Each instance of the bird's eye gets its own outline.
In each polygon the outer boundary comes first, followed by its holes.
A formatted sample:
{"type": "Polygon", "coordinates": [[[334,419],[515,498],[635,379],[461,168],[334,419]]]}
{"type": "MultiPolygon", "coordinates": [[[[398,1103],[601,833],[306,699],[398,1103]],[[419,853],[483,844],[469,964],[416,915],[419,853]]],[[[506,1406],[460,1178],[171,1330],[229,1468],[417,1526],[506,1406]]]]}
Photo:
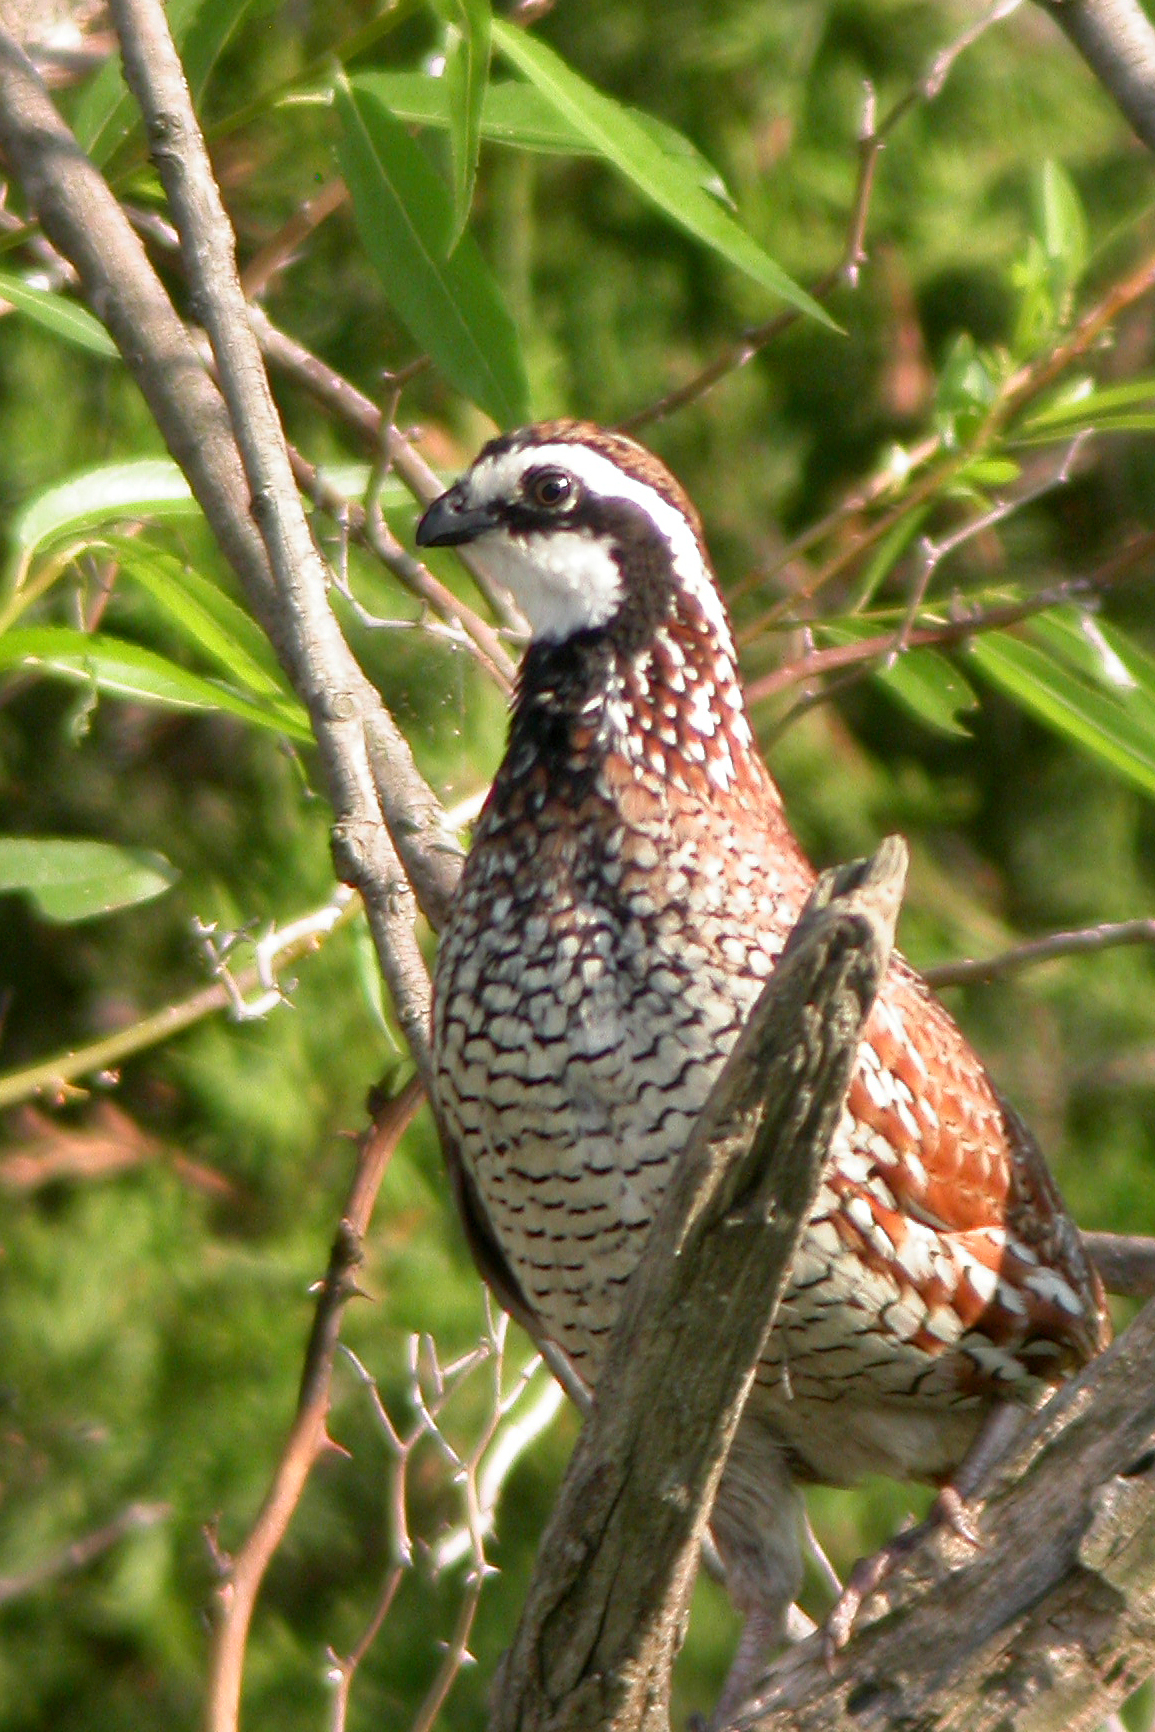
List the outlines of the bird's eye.
{"type": "Polygon", "coordinates": [[[532,478],[530,490],[534,503],[545,508],[555,508],[563,504],[571,495],[573,486],[571,478],[562,471],[550,469],[541,472],[532,478]]]}

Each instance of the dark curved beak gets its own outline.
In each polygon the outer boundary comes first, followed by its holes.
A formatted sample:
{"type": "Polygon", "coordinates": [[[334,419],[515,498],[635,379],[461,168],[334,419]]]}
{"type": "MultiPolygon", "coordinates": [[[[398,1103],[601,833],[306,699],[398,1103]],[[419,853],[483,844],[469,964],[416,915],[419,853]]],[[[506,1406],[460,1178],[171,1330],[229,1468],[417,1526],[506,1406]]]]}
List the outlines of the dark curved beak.
{"type": "Polygon", "coordinates": [[[465,543],[497,526],[497,519],[491,507],[468,505],[462,486],[458,483],[432,502],[420,520],[416,529],[417,546],[450,546],[465,543]]]}

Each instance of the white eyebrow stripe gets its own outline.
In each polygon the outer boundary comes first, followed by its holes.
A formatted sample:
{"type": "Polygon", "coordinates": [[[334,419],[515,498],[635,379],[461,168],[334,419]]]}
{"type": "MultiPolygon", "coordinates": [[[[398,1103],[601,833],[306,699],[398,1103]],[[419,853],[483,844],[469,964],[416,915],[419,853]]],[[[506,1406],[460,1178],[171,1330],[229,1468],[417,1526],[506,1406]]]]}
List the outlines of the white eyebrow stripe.
{"type": "Polygon", "coordinates": [[[470,496],[477,505],[515,494],[518,483],[528,470],[554,465],[571,473],[595,498],[626,500],[642,509],[670,543],[674,571],[702,608],[712,628],[721,635],[723,645],[731,645],[730,627],[694,528],[682,511],[670,503],[657,489],[625,472],[618,463],[581,443],[560,442],[525,446],[479,461],[470,474],[470,496]]]}

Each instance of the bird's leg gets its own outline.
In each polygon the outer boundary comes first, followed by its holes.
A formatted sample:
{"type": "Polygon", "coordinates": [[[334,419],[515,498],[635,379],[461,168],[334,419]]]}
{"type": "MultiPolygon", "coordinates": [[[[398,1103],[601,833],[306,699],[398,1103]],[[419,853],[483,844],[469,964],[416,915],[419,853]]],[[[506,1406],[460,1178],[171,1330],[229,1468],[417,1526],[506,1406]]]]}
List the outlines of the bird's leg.
{"type": "Polygon", "coordinates": [[[829,1665],[848,1641],[863,1603],[928,1535],[945,1526],[975,1547],[981,1543],[967,1504],[1017,1435],[1030,1411],[1017,1403],[999,1402],[988,1412],[968,1451],[949,1482],[942,1486],[926,1519],[901,1531],[876,1553],[857,1562],[825,1623],[823,1636],[825,1656],[829,1665]]]}
{"type": "Polygon", "coordinates": [[[803,1583],[800,1541],[801,1501],[780,1448],[757,1425],[743,1426],[734,1441],[711,1516],[711,1527],[725,1570],[727,1588],[736,1607],[745,1614],[745,1623],[725,1684],[708,1723],[708,1732],[721,1732],[747,1701],[765,1669],[767,1656],[784,1645],[790,1633],[792,1605],[803,1583]]]}

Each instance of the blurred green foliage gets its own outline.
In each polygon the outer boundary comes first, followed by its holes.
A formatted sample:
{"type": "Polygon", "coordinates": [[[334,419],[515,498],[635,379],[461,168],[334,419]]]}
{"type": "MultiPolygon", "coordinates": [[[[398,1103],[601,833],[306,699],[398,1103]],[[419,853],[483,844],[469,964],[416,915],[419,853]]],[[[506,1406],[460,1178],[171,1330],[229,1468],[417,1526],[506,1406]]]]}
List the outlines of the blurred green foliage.
{"type": "MultiPolygon", "coordinates": [[[[215,1546],[235,1547],[257,1510],[291,1418],[312,1302],[348,1181],[368,1085],[405,1067],[356,920],[297,965],[289,1003],[256,1022],[210,1019],[78,1089],[8,1110],[0,1169],[0,1729],[86,1732],[194,1726],[199,1716],[215,1546]],[[20,1579],[137,1503],[166,1506],[77,1571],[20,1579]]],[[[807,285],[840,260],[855,195],[865,80],[883,119],[973,18],[969,8],[912,0],[594,0],[556,7],[534,33],[593,88],[633,111],[623,122],[578,91],[540,149],[492,142],[500,128],[546,124],[525,90],[488,112],[476,78],[485,7],[244,6],[187,6],[197,87],[245,262],[330,178],[354,96],[330,103],[335,54],[358,92],[393,89],[401,121],[381,123],[403,189],[442,176],[436,220],[448,239],[473,195],[470,252],[426,261],[459,314],[459,367],[419,374],[400,404],[446,469],[466,459],[488,426],[454,384],[490,407],[576,414],[614,423],[653,402],[774,311],[774,271],[807,285]],[[420,73],[443,48],[450,20],[454,106],[424,130],[384,74],[420,73]],[[713,174],[721,174],[746,240],[710,249],[690,219],[713,174]],[[600,125],[626,157],[685,194],[681,228],[590,143],[600,125]]],[[[712,391],[646,433],[697,499],[757,677],[802,651],[768,616],[833,560],[815,626],[819,646],[898,627],[922,536],[943,539],[1092,426],[1073,478],[972,536],[931,574],[929,620],[1086,574],[1153,523],[1155,391],[1151,306],[1137,299],[1051,391],[994,427],[1009,381],[1054,353],[1081,314],[1155,246],[1151,162],[1044,15],[1025,6],[961,54],[936,100],[912,103],[877,163],[862,280],[829,302],[842,333],[805,318],[712,391]],[[795,541],[856,487],[887,474],[894,484],[801,549],[795,541]],[[937,434],[928,470],[911,454],[937,434]]],[[[252,935],[322,905],[333,892],[325,805],[297,713],[196,516],[143,504],[90,518],[44,501],[87,470],[164,455],[141,398],[25,244],[4,254],[18,309],[0,320],[0,518],[8,528],[0,603],[0,825],[10,837],[88,839],[161,856],[180,878],[149,902],[99,875],[106,917],[62,926],[24,896],[0,894],[1,1059],[5,1075],[129,1025],[205,983],[193,920],[252,935]]],[[[1155,887],[1155,630],[1147,585],[1114,587],[1096,626],[1068,614],[1039,629],[903,660],[793,718],[789,687],[757,707],[794,823],[816,859],[844,859],[900,828],[915,848],[902,942],[918,962],[995,950],[1018,935],[1146,913],[1155,887]]],[[[953,994],[954,1008],[1046,1149],[1083,1224],[1155,1232],[1155,959],[1129,948],[953,994]]],[[[328,1724],[328,1655],[358,1641],[392,1556],[387,1445],[361,1381],[341,1362],[331,1431],[347,1452],[320,1464],[265,1585],[249,1646],[244,1725],[304,1728],[328,1724]]],[[[447,1359],[476,1343],[484,1311],[423,1116],[395,1156],[378,1204],[364,1287],[343,1332],[405,1430],[409,1334],[428,1330],[447,1359]]],[[[459,648],[419,630],[370,631],[345,610],[351,638],[447,804],[482,788],[502,750],[503,698],[459,648]]],[[[263,298],[272,317],[371,395],[418,352],[374,269],[347,205],[297,246],[263,298]]],[[[438,1723],[476,1728],[574,1429],[568,1413],[533,1448],[506,1489],[467,1667],[438,1723]]],[[[420,1554],[353,1686],[349,1727],[410,1725],[462,1602],[461,1566],[434,1580],[420,1554]]],[[[132,203],[160,202],[109,69],[60,97],[132,203]]],[[[890,1532],[913,1494],[876,1486],[814,1499],[823,1533],[840,1566],[890,1532]]],[[[676,1716],[707,1704],[724,1670],[734,1620],[719,1589],[704,1582],[678,1677],[676,1716]]],[[[412,1530],[429,1545],[460,1510],[444,1460],[426,1443],[410,1472],[412,1530]]],[[[293,385],[279,392],[290,436],[314,462],[363,460],[365,453],[293,385]]],[[[398,581],[352,548],[348,574],[367,609],[417,619],[398,581]]],[[[474,1436],[485,1414],[484,1378],[455,1397],[451,1429],[474,1436]]],[[[381,189],[362,160],[361,229],[381,189]]],[[[326,551],[344,557],[338,525],[316,516],[326,551]]],[[[0,885],[36,870],[0,853],[0,885]]],[[[405,535],[413,514],[387,493],[389,521],[405,535]]],[[[438,573],[470,593],[449,559],[438,573]]]]}

